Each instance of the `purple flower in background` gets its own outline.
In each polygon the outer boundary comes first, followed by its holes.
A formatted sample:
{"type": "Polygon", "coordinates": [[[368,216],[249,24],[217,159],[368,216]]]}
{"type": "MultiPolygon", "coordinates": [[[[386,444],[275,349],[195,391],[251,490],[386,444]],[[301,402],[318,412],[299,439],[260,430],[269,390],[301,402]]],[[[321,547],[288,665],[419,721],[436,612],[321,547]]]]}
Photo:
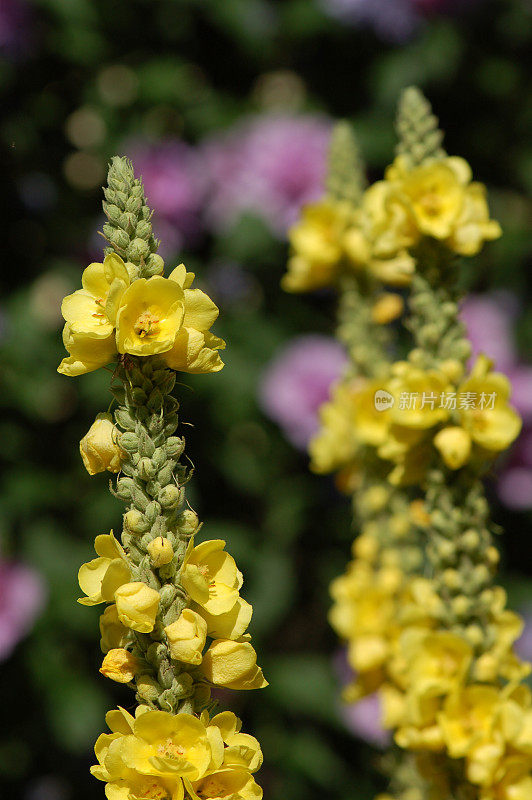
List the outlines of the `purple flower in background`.
{"type": "Polygon", "coordinates": [[[21,0],[0,0],[0,54],[4,56],[15,60],[25,54],[29,50],[32,38],[30,9],[28,3],[21,0]]]}
{"type": "Polygon", "coordinates": [[[0,661],[7,659],[18,642],[25,637],[32,627],[36,618],[44,605],[46,593],[44,584],[42,579],[36,571],[25,565],[0,559],[0,661]]]}
{"type": "Polygon", "coordinates": [[[326,117],[315,115],[294,116],[278,114],[265,114],[252,117],[238,123],[230,130],[210,137],[202,145],[202,162],[211,179],[207,202],[207,220],[217,232],[231,227],[243,213],[250,212],[260,217],[276,235],[283,236],[298,217],[302,205],[317,200],[323,192],[326,167],[326,158],[331,127],[331,123],[326,117]]]}
{"type": "Polygon", "coordinates": [[[516,652],[520,658],[528,662],[532,662],[532,604],[519,609],[519,612],[522,616],[524,620],[524,628],[521,637],[516,641],[515,648],[516,652]]]}
{"type": "Polygon", "coordinates": [[[160,253],[164,258],[173,255],[183,247],[196,239],[201,228],[201,213],[205,192],[205,183],[197,153],[185,143],[177,139],[157,142],[133,141],[126,145],[127,154],[134,161],[136,173],[142,176],[148,205],[158,211],[154,219],[154,233],[161,241],[160,253]]]}
{"type": "Polygon", "coordinates": [[[319,0],[321,6],[326,13],[344,23],[358,27],[371,27],[381,39],[392,42],[405,42],[415,33],[420,22],[420,16],[417,11],[412,0],[319,0]]]}
{"type": "Polygon", "coordinates": [[[347,362],[346,353],[342,346],[332,338],[316,335],[308,335],[295,338],[278,352],[264,372],[259,388],[259,401],[265,413],[278,423],[287,439],[298,448],[305,449],[310,439],[318,429],[318,409],[328,398],[331,384],[339,378],[347,362]]]}
{"type": "MultiPolygon", "coordinates": [[[[391,733],[382,727],[381,720],[381,702],[377,693],[373,693],[352,704],[341,704],[339,708],[340,715],[346,726],[351,732],[373,745],[383,749],[389,746],[391,742],[391,733]]],[[[336,652],[333,662],[334,669],[341,684],[342,688],[353,681],[355,676],[348,662],[345,648],[336,652]]]]}
{"type": "Polygon", "coordinates": [[[532,365],[520,363],[513,331],[513,327],[519,311],[519,305],[516,297],[508,292],[495,292],[490,294],[469,296],[463,303],[460,314],[472,344],[473,359],[482,352],[493,359],[497,370],[507,375],[512,384],[511,402],[523,418],[523,429],[519,438],[511,450],[510,458],[505,464],[497,482],[497,491],[502,502],[509,507],[519,509],[532,508],[532,365]]]}

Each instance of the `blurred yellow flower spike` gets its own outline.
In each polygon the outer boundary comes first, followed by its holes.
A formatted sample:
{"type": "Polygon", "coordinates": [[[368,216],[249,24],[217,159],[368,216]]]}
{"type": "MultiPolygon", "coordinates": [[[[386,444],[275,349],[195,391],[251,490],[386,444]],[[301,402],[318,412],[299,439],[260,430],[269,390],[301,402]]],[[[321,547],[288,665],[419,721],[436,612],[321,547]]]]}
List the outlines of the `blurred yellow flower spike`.
{"type": "Polygon", "coordinates": [[[153,630],[160,600],[160,593],[141,582],[124,583],[116,590],[114,596],[119,620],[125,626],[141,633],[149,633],[153,630]]]}
{"type": "Polygon", "coordinates": [[[217,686],[223,686],[229,688],[243,690],[266,687],[269,683],[264,679],[262,671],[256,664],[256,653],[249,641],[214,640],[205,654],[201,666],[201,670],[209,682],[217,686]]]}
{"type": "Polygon", "coordinates": [[[199,614],[189,609],[184,609],[177,620],[164,628],[168,640],[170,651],[170,655],[172,659],[196,665],[200,664],[202,660],[202,652],[205,645],[207,633],[207,623],[199,614]]]}
{"type": "Polygon", "coordinates": [[[118,438],[119,432],[113,423],[111,414],[100,413],[86,434],[80,442],[80,452],[85,467],[90,475],[105,471],[116,473],[120,471],[124,453],[118,444],[118,438]]]}
{"type": "Polygon", "coordinates": [[[231,611],[238,599],[243,580],[234,560],[224,549],[226,543],[222,540],[208,540],[194,547],[192,539],[181,570],[180,579],[183,586],[190,596],[192,600],[211,614],[217,615],[231,611]]]}

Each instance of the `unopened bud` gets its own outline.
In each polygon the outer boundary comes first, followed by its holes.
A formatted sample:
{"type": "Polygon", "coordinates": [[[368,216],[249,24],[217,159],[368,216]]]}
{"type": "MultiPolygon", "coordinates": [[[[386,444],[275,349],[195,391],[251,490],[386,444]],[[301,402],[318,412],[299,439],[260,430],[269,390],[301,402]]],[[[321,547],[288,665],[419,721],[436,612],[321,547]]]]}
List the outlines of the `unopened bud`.
{"type": "Polygon", "coordinates": [[[378,324],[387,324],[401,316],[404,308],[404,302],[401,296],[395,293],[384,293],[379,296],[374,304],[371,312],[372,320],[378,324]]]}
{"type": "Polygon", "coordinates": [[[174,553],[173,548],[169,540],[161,536],[154,539],[150,542],[147,548],[152,566],[158,568],[167,564],[172,560],[174,553]]]}

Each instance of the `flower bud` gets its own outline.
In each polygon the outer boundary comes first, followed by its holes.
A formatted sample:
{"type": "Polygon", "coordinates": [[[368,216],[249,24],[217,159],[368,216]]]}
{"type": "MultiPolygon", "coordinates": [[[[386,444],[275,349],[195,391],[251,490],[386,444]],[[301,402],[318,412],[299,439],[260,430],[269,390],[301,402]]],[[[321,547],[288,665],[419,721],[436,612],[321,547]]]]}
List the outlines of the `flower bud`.
{"type": "Polygon", "coordinates": [[[122,624],[141,633],[150,633],[154,627],[160,599],[159,593],[142,582],[133,582],[121,585],[115,592],[115,598],[118,617],[122,624]]]}
{"type": "Polygon", "coordinates": [[[80,452],[85,467],[90,475],[105,471],[116,473],[120,471],[122,461],[125,456],[124,451],[117,445],[119,430],[113,425],[111,414],[99,414],[90,429],[80,442],[80,452]]]}
{"type": "Polygon", "coordinates": [[[159,275],[163,273],[164,269],[164,262],[161,256],[155,253],[152,253],[146,258],[145,271],[149,276],[159,275]]]}
{"type": "Polygon", "coordinates": [[[449,426],[439,431],[434,438],[434,444],[440,453],[445,464],[451,469],[458,469],[465,465],[470,458],[471,450],[471,438],[468,432],[459,426],[449,426]]]}
{"type": "Polygon", "coordinates": [[[237,689],[252,689],[265,687],[269,684],[264,678],[261,670],[256,663],[256,652],[250,643],[246,641],[214,640],[202,659],[201,669],[206,678],[214,685],[237,689]]]}
{"type": "Polygon", "coordinates": [[[180,533],[187,535],[192,535],[199,529],[199,520],[197,514],[191,509],[186,509],[179,515],[177,522],[180,533]]]}
{"type": "Polygon", "coordinates": [[[133,508],[128,511],[124,516],[124,524],[127,530],[140,535],[147,532],[149,530],[150,526],[145,516],[139,511],[133,508]]]}
{"type": "Polygon", "coordinates": [[[111,649],[105,656],[101,667],[99,671],[105,676],[119,683],[128,683],[132,681],[140,666],[139,660],[133,654],[122,648],[117,649],[111,649]]]}
{"type": "Polygon", "coordinates": [[[140,459],[138,466],[138,473],[140,478],[145,481],[151,480],[155,474],[155,469],[152,463],[150,458],[144,457],[140,459]]]}
{"type": "Polygon", "coordinates": [[[404,308],[404,302],[401,296],[395,293],[383,293],[376,300],[371,311],[372,320],[378,324],[387,324],[401,316],[404,308]]]}
{"type": "Polygon", "coordinates": [[[116,494],[122,499],[127,501],[127,500],[131,499],[134,486],[134,482],[132,478],[126,477],[121,478],[117,481],[116,494]]]}
{"type": "Polygon", "coordinates": [[[151,563],[153,567],[158,568],[167,564],[172,560],[174,553],[173,548],[169,540],[161,536],[154,539],[150,542],[147,548],[151,563]]]}
{"type": "Polygon", "coordinates": [[[138,262],[149,254],[149,246],[146,241],[136,236],[129,244],[127,248],[127,259],[134,262],[138,262]]]}
{"type": "Polygon", "coordinates": [[[171,658],[175,660],[196,665],[200,664],[202,660],[202,651],[205,645],[207,630],[207,623],[199,614],[189,609],[184,609],[178,619],[164,629],[169,645],[171,658]]]}
{"type": "Polygon", "coordinates": [[[184,497],[184,490],[179,488],[174,484],[169,484],[161,489],[158,496],[158,500],[162,507],[167,509],[179,507],[184,497]]]}
{"type": "Polygon", "coordinates": [[[142,699],[148,702],[155,702],[159,697],[161,689],[157,681],[152,677],[146,674],[137,676],[136,681],[135,680],[138,693],[142,699]]]}
{"type": "Polygon", "coordinates": [[[185,441],[178,436],[170,436],[166,441],[165,447],[166,455],[170,458],[179,458],[179,457],[185,448],[185,441]]]}

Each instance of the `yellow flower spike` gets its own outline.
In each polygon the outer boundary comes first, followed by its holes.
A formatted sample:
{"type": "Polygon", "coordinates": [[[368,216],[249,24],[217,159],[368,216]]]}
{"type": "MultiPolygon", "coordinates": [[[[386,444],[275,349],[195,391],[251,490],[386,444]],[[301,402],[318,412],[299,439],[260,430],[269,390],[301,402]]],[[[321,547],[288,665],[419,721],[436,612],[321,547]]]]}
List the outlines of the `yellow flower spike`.
{"type": "Polygon", "coordinates": [[[140,668],[140,662],[132,653],[122,648],[110,649],[105,656],[101,667],[99,671],[106,677],[120,683],[127,683],[131,682],[140,668]]]}
{"type": "Polygon", "coordinates": [[[197,717],[187,713],[173,715],[163,711],[147,710],[135,719],[132,735],[123,737],[112,744],[111,749],[115,759],[123,764],[125,768],[135,770],[145,775],[176,777],[186,776],[191,780],[198,780],[204,775],[211,761],[211,751],[205,727],[197,717]]]}
{"type": "Polygon", "coordinates": [[[468,462],[471,454],[471,438],[468,432],[459,426],[449,426],[439,431],[434,438],[434,445],[440,453],[445,464],[451,469],[455,470],[460,468],[468,462]]]}
{"type": "Polygon", "coordinates": [[[249,641],[214,640],[206,652],[201,665],[201,670],[209,682],[217,686],[241,690],[246,690],[265,687],[269,684],[264,678],[261,670],[256,663],[256,653],[249,641]]]}
{"type": "Polygon", "coordinates": [[[173,369],[193,373],[201,373],[216,372],[223,368],[223,363],[217,351],[225,348],[225,342],[211,333],[209,329],[218,317],[219,310],[210,298],[201,290],[190,288],[194,279],[194,273],[186,273],[186,267],[182,263],[170,274],[169,279],[175,282],[184,289],[184,315],[182,327],[176,338],[172,349],[165,354],[164,358],[168,366],[173,369]]]}
{"type": "Polygon", "coordinates": [[[116,324],[117,347],[119,352],[140,356],[147,356],[168,352],[172,347],[183,322],[184,312],[184,292],[177,282],[158,276],[147,279],[141,278],[133,282],[122,296],[116,324]]]}
{"type": "Polygon", "coordinates": [[[68,322],[63,328],[63,343],[70,356],[62,360],[57,370],[59,373],[70,377],[74,377],[91,372],[112,362],[117,352],[115,337],[113,331],[106,339],[96,338],[83,334],[74,334],[68,322]]]}
{"type": "Polygon", "coordinates": [[[193,800],[203,800],[207,798],[214,800],[261,800],[264,791],[255,782],[252,775],[246,769],[229,768],[220,770],[205,777],[199,781],[192,783],[185,779],[187,790],[193,800]]]}
{"type": "Polygon", "coordinates": [[[238,597],[233,608],[226,612],[221,614],[209,614],[204,608],[198,607],[199,612],[205,620],[207,624],[207,632],[210,637],[214,639],[230,639],[235,640],[240,638],[246,631],[250,623],[253,611],[252,606],[242,598],[238,597]]]}
{"type": "Polygon", "coordinates": [[[130,580],[130,570],[126,561],[123,549],[114,537],[112,532],[107,535],[98,535],[95,540],[95,550],[99,557],[82,565],[78,573],[78,579],[80,587],[87,596],[77,600],[84,605],[94,605],[104,602],[113,602],[115,591],[123,584],[130,580]]]}
{"type": "Polygon", "coordinates": [[[111,414],[100,413],[86,434],[80,442],[80,453],[85,467],[90,475],[105,471],[116,473],[120,471],[124,453],[117,443],[119,432],[113,423],[111,414]]]}
{"type": "Polygon", "coordinates": [[[205,541],[194,548],[192,539],[180,573],[181,583],[192,599],[209,613],[217,615],[230,611],[237,601],[242,583],[242,576],[236,565],[234,560],[228,553],[224,552],[226,542],[222,540],[213,540],[205,541]]]}
{"type": "Polygon", "coordinates": [[[174,555],[174,551],[172,545],[168,539],[159,535],[149,543],[147,547],[147,550],[150,557],[150,562],[154,568],[158,568],[171,562],[174,555]]]}
{"type": "Polygon", "coordinates": [[[130,629],[125,626],[120,622],[115,603],[108,606],[100,617],[99,622],[100,632],[101,636],[100,645],[102,652],[106,653],[110,650],[123,647],[129,643],[132,635],[130,629]]]}
{"type": "Polygon", "coordinates": [[[201,664],[202,659],[202,652],[205,645],[207,633],[207,623],[199,614],[189,609],[184,609],[177,620],[164,628],[170,648],[170,655],[172,659],[195,665],[201,664]]]}
{"type": "Polygon", "coordinates": [[[118,617],[125,626],[141,633],[149,633],[153,630],[160,600],[159,593],[142,582],[125,583],[115,591],[115,599],[118,617]]]}
{"type": "Polygon", "coordinates": [[[61,309],[63,316],[68,324],[73,335],[84,335],[96,338],[106,339],[113,333],[117,311],[121,296],[129,285],[130,281],[128,273],[123,261],[119,256],[114,253],[106,256],[103,263],[92,263],[84,271],[82,279],[83,288],[64,298],[61,309]]]}

